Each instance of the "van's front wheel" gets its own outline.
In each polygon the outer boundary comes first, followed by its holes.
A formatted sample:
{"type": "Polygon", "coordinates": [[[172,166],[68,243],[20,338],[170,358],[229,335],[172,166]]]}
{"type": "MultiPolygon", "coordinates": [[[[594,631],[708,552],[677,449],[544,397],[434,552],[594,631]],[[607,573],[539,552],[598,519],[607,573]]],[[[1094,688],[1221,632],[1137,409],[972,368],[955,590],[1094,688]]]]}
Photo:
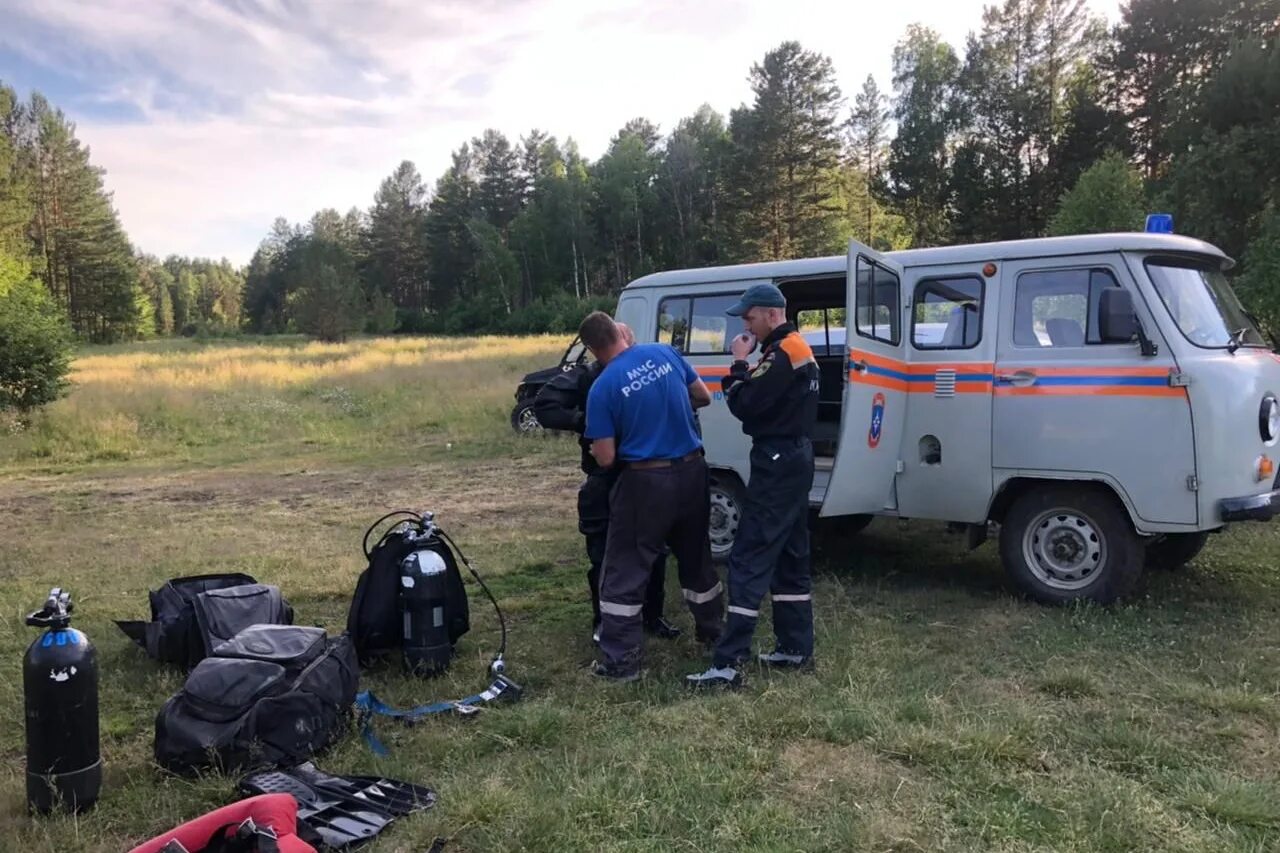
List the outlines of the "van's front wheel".
{"type": "Polygon", "coordinates": [[[1106,605],[1131,591],[1142,571],[1144,552],[1141,540],[1134,531],[1124,509],[1113,496],[1094,487],[1056,486],[1031,490],[1013,502],[1001,525],[1000,548],[1004,568],[1018,588],[1042,603],[1057,604],[1086,598],[1106,605]]]}

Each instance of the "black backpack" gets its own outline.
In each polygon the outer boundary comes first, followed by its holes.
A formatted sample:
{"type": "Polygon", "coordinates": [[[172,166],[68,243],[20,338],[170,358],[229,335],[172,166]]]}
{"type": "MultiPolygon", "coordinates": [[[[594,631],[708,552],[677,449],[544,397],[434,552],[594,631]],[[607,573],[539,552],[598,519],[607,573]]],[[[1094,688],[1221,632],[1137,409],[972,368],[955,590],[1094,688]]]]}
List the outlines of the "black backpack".
{"type": "Polygon", "coordinates": [[[404,622],[400,607],[400,568],[402,561],[412,553],[429,549],[439,554],[446,566],[446,594],[449,642],[454,643],[469,630],[469,606],[466,592],[454,553],[438,534],[429,519],[405,511],[414,521],[396,527],[386,533],[371,550],[367,547],[369,535],[387,516],[375,523],[366,534],[364,543],[368,566],[360,575],[348,614],[347,633],[352,639],[358,659],[363,667],[380,657],[400,649],[403,644],[404,622]]]}
{"type": "Polygon", "coordinates": [[[157,716],[154,746],[156,762],[181,775],[208,768],[228,771],[298,764],[329,745],[345,731],[357,689],[360,671],[348,636],[329,637],[322,628],[278,625],[252,625],[219,645],[190,672],[182,689],[167,701],[157,716]]]}
{"type": "Polygon", "coordinates": [[[151,622],[117,621],[118,626],[153,658],[189,669],[211,653],[213,648],[252,624],[293,624],[293,610],[276,587],[257,583],[253,577],[242,573],[222,573],[174,578],[150,593],[151,622]]]}

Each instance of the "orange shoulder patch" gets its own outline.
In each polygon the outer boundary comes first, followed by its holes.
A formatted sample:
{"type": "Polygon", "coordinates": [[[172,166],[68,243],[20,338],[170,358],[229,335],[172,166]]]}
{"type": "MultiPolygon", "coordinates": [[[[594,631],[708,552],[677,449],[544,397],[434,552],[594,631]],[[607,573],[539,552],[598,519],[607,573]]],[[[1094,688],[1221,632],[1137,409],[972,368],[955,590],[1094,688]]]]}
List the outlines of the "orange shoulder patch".
{"type": "Polygon", "coordinates": [[[784,337],[779,343],[779,347],[787,356],[793,368],[797,368],[807,363],[814,363],[815,359],[811,347],[797,332],[792,332],[784,337]]]}

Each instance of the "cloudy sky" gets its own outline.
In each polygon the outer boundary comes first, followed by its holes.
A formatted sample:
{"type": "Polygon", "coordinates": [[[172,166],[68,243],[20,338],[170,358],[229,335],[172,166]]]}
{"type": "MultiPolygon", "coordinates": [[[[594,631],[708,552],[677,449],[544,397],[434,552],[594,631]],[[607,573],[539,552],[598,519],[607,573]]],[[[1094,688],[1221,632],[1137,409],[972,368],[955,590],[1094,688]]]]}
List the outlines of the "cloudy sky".
{"type": "MultiPolygon", "coordinates": [[[[413,160],[430,185],[448,165],[450,151],[493,126],[514,140],[534,127],[577,141],[584,156],[595,160],[627,119],[645,115],[665,132],[705,102],[723,114],[749,99],[748,68],[784,39],[830,56],[849,101],[869,72],[889,91],[891,47],[911,22],[927,23],[962,51],[966,34],[980,25],[982,0],[612,0],[471,0],[464,2],[377,0],[0,0],[0,79],[25,94],[38,89],[69,116],[100,167],[131,239],[144,251],[228,258],[245,264],[276,215],[298,222],[324,206],[368,208],[378,184],[403,159],[413,160]]],[[[1090,0],[1094,12],[1114,20],[1119,0],[1090,0]]]]}

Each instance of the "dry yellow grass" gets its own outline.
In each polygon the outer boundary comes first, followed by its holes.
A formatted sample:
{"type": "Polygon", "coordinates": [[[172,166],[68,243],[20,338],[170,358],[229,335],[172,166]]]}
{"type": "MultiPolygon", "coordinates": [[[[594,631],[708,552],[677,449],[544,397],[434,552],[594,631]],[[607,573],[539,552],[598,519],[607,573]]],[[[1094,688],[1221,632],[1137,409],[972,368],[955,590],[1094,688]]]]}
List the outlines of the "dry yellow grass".
{"type": "Polygon", "coordinates": [[[173,456],[217,462],[226,453],[239,460],[284,444],[315,450],[327,447],[374,448],[439,438],[464,442],[512,440],[507,421],[518,379],[528,370],[554,363],[568,343],[568,337],[485,338],[393,338],[363,339],[341,344],[222,343],[209,345],[168,341],[150,347],[89,349],[73,362],[70,394],[39,413],[30,425],[0,443],[0,469],[173,456]],[[451,412],[447,428],[440,413],[451,412]]]}

